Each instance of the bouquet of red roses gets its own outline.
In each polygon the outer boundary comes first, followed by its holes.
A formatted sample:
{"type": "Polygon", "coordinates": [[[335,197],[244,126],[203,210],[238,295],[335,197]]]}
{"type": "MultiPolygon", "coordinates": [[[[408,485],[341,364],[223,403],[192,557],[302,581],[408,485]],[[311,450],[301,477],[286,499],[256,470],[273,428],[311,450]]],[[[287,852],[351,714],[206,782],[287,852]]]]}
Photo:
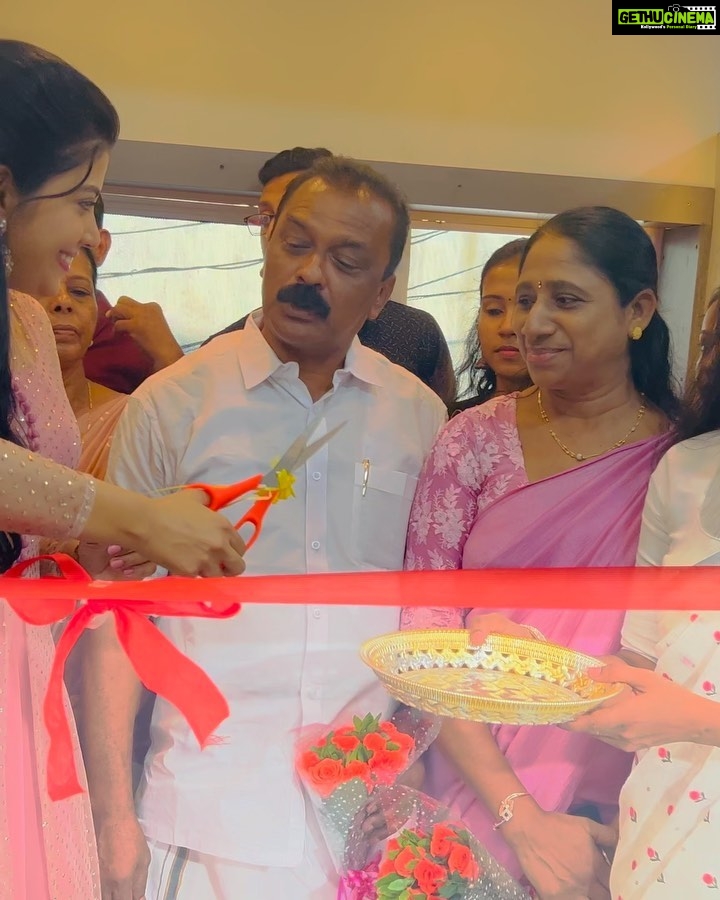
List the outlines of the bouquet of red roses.
{"type": "Polygon", "coordinates": [[[463,823],[453,817],[450,811],[428,796],[416,790],[396,784],[378,788],[371,802],[364,811],[365,819],[358,817],[349,833],[345,853],[345,866],[339,887],[338,900],[522,900],[527,900],[527,893],[486,850],[463,823]],[[368,821],[376,822],[379,812],[383,821],[382,828],[373,830],[376,840],[368,840],[368,821]]]}
{"type": "Polygon", "coordinates": [[[339,786],[358,778],[370,792],[375,784],[392,784],[407,767],[410,756],[415,747],[415,740],[411,735],[400,731],[392,721],[382,721],[380,715],[367,714],[364,719],[354,716],[352,724],[328,731],[298,756],[297,769],[306,787],[323,798],[329,797],[339,786]]]}
{"type": "Polygon", "coordinates": [[[429,829],[405,829],[388,841],[375,884],[378,900],[448,900],[467,897],[469,889],[475,884],[483,873],[472,849],[473,836],[464,828],[445,823],[437,823],[429,829]]]}
{"type": "Polygon", "coordinates": [[[414,709],[402,708],[393,716],[386,718],[371,713],[336,726],[306,730],[298,745],[296,768],[304,787],[317,809],[319,820],[329,847],[341,872],[346,867],[345,850],[353,825],[365,820],[362,810],[379,789],[393,785],[427,748],[437,733],[439,726],[436,718],[414,709]]]}

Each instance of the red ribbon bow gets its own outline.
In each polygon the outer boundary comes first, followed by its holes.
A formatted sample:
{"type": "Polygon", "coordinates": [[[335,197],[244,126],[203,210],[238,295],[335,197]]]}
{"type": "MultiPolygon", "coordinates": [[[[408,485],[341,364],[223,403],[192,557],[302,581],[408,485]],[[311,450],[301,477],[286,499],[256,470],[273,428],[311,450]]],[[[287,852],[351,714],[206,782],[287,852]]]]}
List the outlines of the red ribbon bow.
{"type": "Polygon", "coordinates": [[[376,900],[377,896],[376,884],[379,877],[379,868],[380,858],[378,857],[366,865],[365,869],[348,871],[342,878],[339,885],[337,900],[376,900]]]}
{"type": "MultiPolygon", "coordinates": [[[[21,561],[5,573],[4,578],[19,578],[33,563],[43,559],[54,560],[65,580],[88,586],[89,599],[81,601],[81,605],[63,589],[53,596],[52,579],[42,579],[44,594],[41,602],[34,602],[31,594],[8,591],[7,601],[18,616],[30,625],[48,625],[69,619],[57,646],[43,708],[45,722],[50,738],[47,779],[50,798],[58,801],[83,791],[76,771],[71,733],[63,698],[63,679],[66,660],[80,636],[96,616],[110,612],[114,616],[119,640],[139,678],[148,689],[172,703],[186,718],[202,747],[212,733],[229,714],[229,707],[223,695],[202,669],[180,652],[148,619],[149,615],[215,618],[227,618],[239,613],[240,604],[230,598],[219,596],[193,600],[147,599],[149,583],[95,582],[81,566],[68,556],[57,554],[21,561]],[[144,599],[128,599],[144,583],[144,599]]],[[[168,594],[158,587],[162,582],[158,581],[157,595],[168,594]]],[[[84,592],[76,589],[75,596],[84,592]]]]}

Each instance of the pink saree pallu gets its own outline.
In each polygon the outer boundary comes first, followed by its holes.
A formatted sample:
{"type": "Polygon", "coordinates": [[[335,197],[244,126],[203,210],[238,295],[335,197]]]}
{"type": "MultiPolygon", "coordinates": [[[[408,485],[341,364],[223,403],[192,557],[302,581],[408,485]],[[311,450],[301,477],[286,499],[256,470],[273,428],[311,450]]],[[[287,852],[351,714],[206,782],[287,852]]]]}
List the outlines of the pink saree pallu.
{"type": "MultiPolygon", "coordinates": [[[[642,513],[649,478],[667,443],[665,436],[634,443],[566,472],[514,489],[480,512],[463,547],[463,569],[634,566],[642,513]]],[[[607,822],[616,812],[619,793],[631,767],[633,757],[584,735],[572,734],[554,726],[491,726],[496,742],[526,789],[546,811],[598,813],[607,822]]],[[[598,657],[618,652],[624,612],[577,609],[523,609],[523,596],[478,597],[478,607],[493,608],[517,622],[538,628],[549,640],[598,657]]],[[[522,875],[517,859],[500,834],[492,829],[494,817],[436,747],[428,753],[428,790],[460,815],[493,855],[515,876],[522,875]]],[[[568,597],[569,605],[577,602],[577,597],[568,597]]]]}

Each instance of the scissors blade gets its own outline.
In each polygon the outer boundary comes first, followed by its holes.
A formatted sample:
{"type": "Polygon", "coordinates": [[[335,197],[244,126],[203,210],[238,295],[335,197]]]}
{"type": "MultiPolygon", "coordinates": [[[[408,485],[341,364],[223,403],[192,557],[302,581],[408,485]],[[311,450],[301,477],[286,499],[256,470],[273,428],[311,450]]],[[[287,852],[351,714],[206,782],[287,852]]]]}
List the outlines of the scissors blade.
{"type": "Polygon", "coordinates": [[[307,440],[318,427],[320,420],[316,417],[294,441],[275,466],[263,478],[263,484],[271,487],[277,484],[277,472],[283,470],[291,472],[299,468],[320,449],[325,445],[345,426],[347,422],[342,422],[313,442],[308,445],[307,440]]]}

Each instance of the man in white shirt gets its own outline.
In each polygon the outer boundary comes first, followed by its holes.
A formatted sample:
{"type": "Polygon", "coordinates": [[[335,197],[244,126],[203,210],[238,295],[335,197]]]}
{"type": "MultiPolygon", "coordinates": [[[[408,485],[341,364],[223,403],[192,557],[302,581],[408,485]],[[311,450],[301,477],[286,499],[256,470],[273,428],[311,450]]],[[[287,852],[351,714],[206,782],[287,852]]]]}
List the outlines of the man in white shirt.
{"type": "MultiPolygon", "coordinates": [[[[315,416],[322,419],[317,435],[347,423],[297,474],[296,496],[269,509],[260,538],[247,554],[247,572],[254,574],[402,569],[407,522],[418,474],[446,412],[439,398],[415,377],[359,343],[356,335],[365,320],[377,316],[389,298],[409,227],[407,208],[393,186],[372,170],[348,160],[332,158],[303,174],[289,187],[270,230],[265,266],[262,313],[242,330],[222,336],[146,382],[131,399],[115,435],[108,476],[118,483],[145,491],[194,482],[230,483],[264,471],[315,416]]],[[[387,699],[356,654],[362,640],[398,628],[398,609],[315,606],[245,606],[235,621],[159,620],[162,632],[209,673],[227,697],[232,714],[203,752],[175,708],[158,699],[138,807],[141,829],[135,817],[130,788],[130,742],[139,684],[118,650],[112,627],[99,629],[89,638],[86,659],[86,758],[101,864],[104,895],[111,900],[256,900],[334,900],[338,883],[310,808],[306,807],[292,767],[296,729],[351,714],[383,711],[387,699]],[[147,856],[146,836],[152,855],[146,887],[147,856]]],[[[247,505],[235,504],[226,513],[237,522],[247,505]]]]}

